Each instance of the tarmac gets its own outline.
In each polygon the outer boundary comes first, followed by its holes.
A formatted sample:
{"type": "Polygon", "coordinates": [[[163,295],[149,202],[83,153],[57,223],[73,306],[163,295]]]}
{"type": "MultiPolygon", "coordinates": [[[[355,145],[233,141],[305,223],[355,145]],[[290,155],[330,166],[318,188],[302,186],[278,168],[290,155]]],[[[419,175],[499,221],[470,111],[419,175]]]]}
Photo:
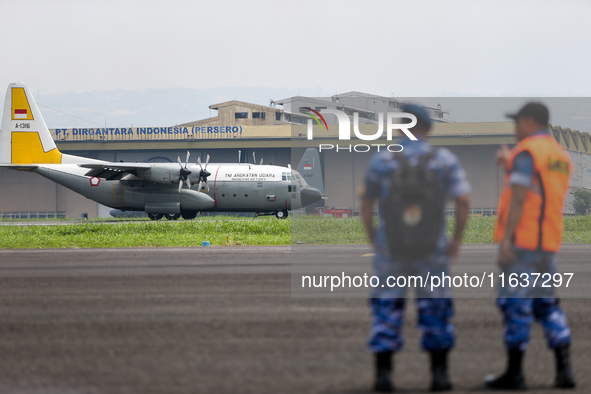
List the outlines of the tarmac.
{"type": "MultiPolygon", "coordinates": [[[[366,348],[370,317],[366,298],[291,298],[290,263],[292,247],[263,247],[21,250],[0,250],[0,393],[21,393],[369,393],[373,378],[372,359],[366,348]]],[[[505,364],[505,353],[502,346],[503,322],[492,298],[456,299],[455,324],[458,342],[450,358],[450,374],[457,393],[486,392],[482,383],[485,374],[501,372],[505,364]]],[[[395,357],[395,382],[398,393],[427,393],[430,378],[426,354],[420,350],[420,335],[416,327],[415,302],[408,303],[405,325],[406,347],[395,357]]],[[[564,298],[562,303],[572,329],[573,341],[572,355],[578,386],[574,392],[585,393],[591,391],[591,300],[564,298]]],[[[540,327],[535,324],[525,362],[526,379],[532,393],[553,393],[554,364],[553,355],[546,347],[540,327]]],[[[371,252],[368,246],[316,246],[324,254],[338,253],[355,261],[371,252]]],[[[563,261],[588,261],[590,246],[566,245],[562,251],[563,261]]],[[[491,258],[491,246],[469,245],[462,250],[462,256],[482,255],[484,260],[491,258]]]]}

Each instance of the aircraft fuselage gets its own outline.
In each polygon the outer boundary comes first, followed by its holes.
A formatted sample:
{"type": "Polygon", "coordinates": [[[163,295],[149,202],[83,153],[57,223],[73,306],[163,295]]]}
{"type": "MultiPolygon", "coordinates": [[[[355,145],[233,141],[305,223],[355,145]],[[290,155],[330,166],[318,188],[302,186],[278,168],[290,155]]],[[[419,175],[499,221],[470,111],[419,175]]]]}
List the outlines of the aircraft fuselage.
{"type": "Polygon", "coordinates": [[[237,164],[209,164],[207,169],[211,174],[208,178],[209,191],[198,192],[200,167],[196,165],[189,166],[191,189],[184,185],[179,194],[178,187],[179,166],[175,163],[158,163],[153,166],[158,169],[159,182],[143,179],[142,173],[137,176],[128,174],[117,180],[85,176],[88,170],[75,164],[66,165],[41,164],[33,171],[47,178],[103,205],[122,210],[144,210],[149,213],[168,214],[178,214],[182,212],[216,211],[272,213],[300,208],[308,204],[310,199],[320,200],[321,196],[317,189],[309,187],[300,174],[293,170],[284,167],[269,165],[237,164]]]}

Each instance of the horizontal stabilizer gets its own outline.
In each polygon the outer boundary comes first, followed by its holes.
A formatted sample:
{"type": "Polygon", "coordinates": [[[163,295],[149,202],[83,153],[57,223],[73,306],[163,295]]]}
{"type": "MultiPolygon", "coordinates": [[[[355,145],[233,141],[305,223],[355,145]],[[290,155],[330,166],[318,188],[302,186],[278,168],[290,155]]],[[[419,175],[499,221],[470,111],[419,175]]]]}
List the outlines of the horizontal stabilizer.
{"type": "Polygon", "coordinates": [[[26,171],[31,171],[39,167],[36,165],[22,165],[4,164],[0,164],[0,168],[6,168],[15,170],[26,171]]]}

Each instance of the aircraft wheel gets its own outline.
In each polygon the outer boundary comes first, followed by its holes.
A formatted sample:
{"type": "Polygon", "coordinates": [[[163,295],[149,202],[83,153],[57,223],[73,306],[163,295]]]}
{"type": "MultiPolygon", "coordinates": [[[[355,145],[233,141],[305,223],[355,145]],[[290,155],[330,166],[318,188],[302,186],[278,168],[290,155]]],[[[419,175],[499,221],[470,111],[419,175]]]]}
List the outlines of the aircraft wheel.
{"type": "Polygon", "coordinates": [[[148,217],[152,220],[159,220],[164,216],[161,214],[147,213],[148,217]]]}
{"type": "Polygon", "coordinates": [[[191,220],[196,218],[197,214],[197,212],[195,211],[184,211],[180,213],[184,220],[191,220]]]}
{"type": "Polygon", "coordinates": [[[279,219],[286,219],[288,216],[288,212],[287,210],[284,210],[276,212],[276,217],[279,219]]]}
{"type": "Polygon", "coordinates": [[[166,214],[166,219],[169,220],[178,220],[178,218],[182,215],[178,214],[166,214]]]}

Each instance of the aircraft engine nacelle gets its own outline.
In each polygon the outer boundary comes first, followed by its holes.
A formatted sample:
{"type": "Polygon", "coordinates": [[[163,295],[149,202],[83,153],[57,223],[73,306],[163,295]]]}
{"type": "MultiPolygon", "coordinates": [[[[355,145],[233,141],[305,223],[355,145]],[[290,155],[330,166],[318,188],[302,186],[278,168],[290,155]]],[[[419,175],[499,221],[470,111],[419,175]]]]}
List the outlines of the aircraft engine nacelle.
{"type": "Polygon", "coordinates": [[[185,210],[196,211],[206,210],[214,207],[214,201],[209,195],[194,190],[186,189],[180,189],[180,201],[181,209],[185,210]]]}
{"type": "Polygon", "coordinates": [[[168,184],[177,183],[179,178],[179,170],[172,170],[155,166],[150,168],[151,169],[143,170],[139,173],[139,178],[144,180],[153,182],[158,183],[163,183],[168,184]]]}

